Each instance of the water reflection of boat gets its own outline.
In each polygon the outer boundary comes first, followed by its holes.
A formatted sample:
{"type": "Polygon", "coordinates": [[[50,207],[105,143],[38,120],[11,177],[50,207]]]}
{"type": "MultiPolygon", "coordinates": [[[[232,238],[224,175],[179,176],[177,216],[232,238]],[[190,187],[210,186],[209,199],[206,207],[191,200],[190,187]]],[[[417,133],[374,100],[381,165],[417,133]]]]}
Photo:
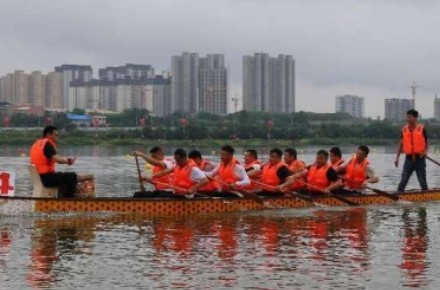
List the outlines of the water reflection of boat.
{"type": "Polygon", "coordinates": [[[404,285],[410,287],[419,288],[427,284],[425,273],[428,267],[427,256],[428,243],[427,228],[427,216],[425,208],[420,208],[416,209],[404,209],[402,216],[403,223],[403,233],[402,262],[399,267],[404,271],[406,278],[404,285]]]}
{"type": "MultiPolygon", "coordinates": [[[[208,198],[186,199],[141,199],[109,197],[103,197],[76,199],[50,198],[16,197],[8,197],[0,196],[0,211],[13,212],[26,210],[46,213],[61,212],[109,212],[132,213],[144,214],[150,216],[177,216],[213,213],[274,209],[291,208],[301,208],[313,206],[313,204],[295,197],[275,197],[265,198],[263,203],[257,201],[251,198],[208,198]]],[[[440,188],[427,191],[411,191],[397,194],[401,200],[414,202],[440,200],[440,188]]],[[[361,205],[378,204],[391,204],[393,201],[385,197],[374,194],[361,194],[348,196],[346,198],[361,205]]],[[[331,206],[340,206],[345,204],[334,197],[328,196],[314,198],[315,203],[331,206]]]]}

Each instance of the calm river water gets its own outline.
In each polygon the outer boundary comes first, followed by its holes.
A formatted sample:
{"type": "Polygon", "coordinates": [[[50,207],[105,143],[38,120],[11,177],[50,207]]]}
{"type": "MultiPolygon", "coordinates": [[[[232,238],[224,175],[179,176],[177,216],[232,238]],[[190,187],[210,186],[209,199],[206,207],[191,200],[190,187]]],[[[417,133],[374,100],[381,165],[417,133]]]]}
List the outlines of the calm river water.
{"type": "MultiPolygon", "coordinates": [[[[0,289],[80,289],[167,289],[171,288],[194,289],[399,289],[440,289],[440,203],[433,202],[420,204],[400,204],[388,206],[321,208],[212,215],[174,219],[149,219],[138,216],[132,217],[101,215],[44,217],[31,215],[17,216],[0,215],[0,289]]],[[[73,156],[80,154],[77,164],[70,169],[95,175],[98,196],[130,196],[138,188],[134,160],[125,155],[137,148],[121,147],[71,147],[61,149],[63,154],[73,156]]],[[[0,151],[0,168],[16,171],[16,195],[30,195],[31,186],[26,165],[29,158],[20,156],[22,148],[27,154],[28,148],[2,147],[0,151]]],[[[380,189],[395,189],[401,171],[393,166],[393,149],[378,147],[372,150],[370,157],[381,178],[380,189]]],[[[440,168],[430,163],[428,167],[430,187],[440,187],[440,168]]],[[[317,148],[305,148],[300,157],[309,162],[313,161],[317,148]]],[[[204,153],[216,163],[218,153],[207,148],[204,153]]],[[[408,187],[418,188],[417,181],[413,178],[408,187]]],[[[355,148],[343,148],[348,157],[355,148]]]]}

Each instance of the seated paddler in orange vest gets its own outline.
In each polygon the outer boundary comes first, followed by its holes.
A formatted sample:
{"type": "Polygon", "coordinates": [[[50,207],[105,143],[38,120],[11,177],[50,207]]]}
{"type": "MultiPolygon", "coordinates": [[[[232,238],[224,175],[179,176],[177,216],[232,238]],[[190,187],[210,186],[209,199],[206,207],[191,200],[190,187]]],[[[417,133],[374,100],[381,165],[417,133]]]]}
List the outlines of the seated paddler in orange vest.
{"type": "Polygon", "coordinates": [[[301,172],[289,176],[283,184],[278,187],[282,191],[289,188],[296,180],[300,180],[305,177],[307,181],[303,183],[305,183],[307,187],[306,187],[305,191],[310,194],[314,194],[318,195],[332,192],[342,187],[342,182],[336,172],[331,166],[328,162],[329,157],[329,153],[325,150],[319,150],[316,155],[315,163],[309,166],[301,172]]]}
{"type": "Polygon", "coordinates": [[[53,126],[48,126],[44,128],[42,138],[37,140],[32,146],[30,150],[30,163],[35,166],[40,176],[42,183],[45,187],[64,187],[63,193],[63,197],[73,197],[76,190],[77,182],[77,174],[74,172],[55,172],[55,163],[62,164],[73,165],[77,158],[69,158],[59,155],[57,151],[57,143],[59,138],[59,134],[57,128],[53,126]]]}
{"type": "Polygon", "coordinates": [[[250,180],[244,168],[240,163],[234,156],[235,151],[233,147],[228,145],[226,145],[221,148],[220,157],[221,162],[211,171],[206,173],[207,177],[212,179],[213,178],[217,181],[220,187],[221,191],[215,196],[226,197],[236,197],[237,195],[229,192],[231,191],[238,190],[242,187],[250,184],[250,180]]]}
{"type": "Polygon", "coordinates": [[[205,174],[202,170],[198,168],[194,161],[188,158],[186,151],[182,149],[177,149],[174,153],[175,164],[173,168],[167,169],[157,173],[156,177],[160,178],[161,177],[169,175],[172,175],[172,180],[170,187],[173,191],[172,195],[166,192],[161,192],[158,197],[183,198],[187,197],[191,198],[204,186],[208,184],[208,180],[205,174]]]}
{"type": "Polygon", "coordinates": [[[347,193],[347,194],[360,191],[366,187],[370,183],[375,183],[379,182],[379,179],[375,172],[374,168],[371,163],[367,158],[369,153],[369,149],[366,145],[362,145],[357,148],[355,156],[350,160],[342,165],[338,167],[338,171],[343,174],[344,190],[341,190],[337,193],[342,194],[347,193]]]}
{"type": "Polygon", "coordinates": [[[279,191],[278,186],[284,182],[287,177],[291,174],[286,164],[283,162],[282,157],[283,155],[281,149],[275,148],[270,151],[269,159],[268,162],[263,165],[260,170],[261,172],[261,182],[258,184],[261,191],[256,194],[263,196],[284,196],[283,192],[279,191]]]}
{"type": "MultiPolygon", "coordinates": [[[[297,150],[293,148],[287,148],[284,152],[284,162],[288,167],[291,174],[295,174],[303,171],[306,167],[306,165],[304,161],[300,160],[297,159],[297,150]]],[[[292,191],[297,191],[302,189],[305,188],[305,187],[304,183],[299,180],[296,180],[290,187],[291,192],[292,191]]]]}
{"type": "Polygon", "coordinates": [[[342,157],[342,153],[340,148],[338,147],[332,147],[329,151],[329,155],[330,163],[334,170],[338,171],[339,170],[339,166],[343,165],[345,161],[342,157]]]}
{"type": "Polygon", "coordinates": [[[161,191],[165,191],[169,192],[173,190],[170,186],[172,179],[172,175],[170,174],[158,177],[157,174],[165,170],[174,168],[173,161],[165,157],[164,150],[160,147],[156,146],[149,150],[150,154],[148,155],[138,151],[133,152],[134,157],[138,156],[144,159],[148,163],[152,165],[152,176],[148,177],[142,176],[143,180],[151,183],[154,185],[156,193],[160,193],[161,191]]]}
{"type": "Polygon", "coordinates": [[[258,158],[258,154],[256,150],[252,149],[249,149],[245,151],[244,156],[244,167],[247,174],[251,182],[250,184],[246,186],[242,186],[241,189],[249,191],[254,191],[259,188],[258,187],[257,183],[262,181],[261,180],[261,170],[262,163],[258,158]]]}
{"type": "MultiPolygon", "coordinates": [[[[213,164],[206,159],[202,157],[201,152],[197,150],[193,150],[189,152],[188,157],[190,159],[195,163],[198,168],[204,172],[208,172],[212,171],[215,167],[213,164]]],[[[215,192],[219,190],[219,187],[216,181],[212,179],[205,185],[199,188],[199,192],[208,193],[215,192]]]]}

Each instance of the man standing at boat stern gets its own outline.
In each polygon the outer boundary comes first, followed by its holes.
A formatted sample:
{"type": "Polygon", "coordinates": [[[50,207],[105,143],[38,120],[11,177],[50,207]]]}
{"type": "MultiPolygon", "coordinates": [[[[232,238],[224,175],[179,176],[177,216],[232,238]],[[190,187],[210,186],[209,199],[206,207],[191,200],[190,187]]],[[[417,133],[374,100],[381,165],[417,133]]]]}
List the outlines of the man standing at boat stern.
{"type": "Polygon", "coordinates": [[[428,188],[426,177],[426,161],[425,157],[428,151],[429,145],[426,130],[423,125],[418,123],[418,118],[419,114],[417,110],[412,109],[407,112],[407,124],[401,129],[400,139],[394,164],[398,168],[400,154],[403,152],[406,156],[401,177],[401,180],[398,187],[398,192],[403,192],[413,172],[415,171],[422,190],[427,190],[428,188]]]}
{"type": "Polygon", "coordinates": [[[77,174],[74,172],[55,172],[55,163],[62,164],[73,165],[77,158],[69,158],[61,156],[57,152],[57,143],[59,136],[57,128],[53,126],[46,126],[43,131],[43,137],[35,142],[30,149],[30,163],[36,166],[42,182],[45,187],[64,187],[64,197],[74,197],[77,184],[77,174]]]}

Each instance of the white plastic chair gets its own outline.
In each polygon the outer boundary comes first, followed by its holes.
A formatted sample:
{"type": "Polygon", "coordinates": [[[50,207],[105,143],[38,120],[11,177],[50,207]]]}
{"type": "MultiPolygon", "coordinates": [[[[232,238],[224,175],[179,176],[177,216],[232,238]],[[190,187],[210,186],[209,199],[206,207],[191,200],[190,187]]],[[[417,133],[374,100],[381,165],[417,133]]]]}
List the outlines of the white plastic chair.
{"type": "Polygon", "coordinates": [[[40,176],[37,170],[35,165],[31,164],[30,163],[28,167],[32,179],[33,185],[33,197],[57,197],[58,193],[58,189],[57,187],[53,188],[46,187],[42,184],[40,176]]]}

